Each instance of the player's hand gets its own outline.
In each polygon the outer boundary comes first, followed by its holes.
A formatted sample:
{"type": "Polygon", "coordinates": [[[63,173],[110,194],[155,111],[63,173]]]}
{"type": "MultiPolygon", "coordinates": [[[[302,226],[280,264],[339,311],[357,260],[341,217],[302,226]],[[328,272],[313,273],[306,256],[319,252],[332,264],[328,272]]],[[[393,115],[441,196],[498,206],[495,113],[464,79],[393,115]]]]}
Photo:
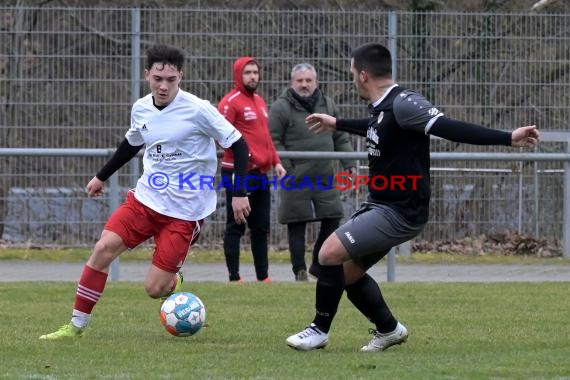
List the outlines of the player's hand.
{"type": "Polygon", "coordinates": [[[97,197],[102,195],[103,194],[104,182],[99,179],[95,176],[90,181],[87,185],[86,187],[87,191],[89,197],[97,197]]]}
{"type": "Polygon", "coordinates": [[[336,131],[336,118],[327,114],[314,113],[305,118],[305,123],[309,126],[309,130],[317,134],[327,131],[336,131]]]}
{"type": "Polygon", "coordinates": [[[285,168],[283,167],[281,163],[277,164],[276,164],[274,168],[276,174],[279,180],[280,180],[285,176],[287,172],[285,168]]]}
{"type": "Polygon", "coordinates": [[[535,124],[531,126],[527,126],[516,129],[512,133],[511,145],[514,147],[524,147],[531,148],[535,147],[538,143],[540,138],[538,129],[535,124]]]}
{"type": "Polygon", "coordinates": [[[232,197],[232,207],[234,215],[234,220],[239,224],[245,224],[247,220],[246,219],[250,213],[251,209],[247,195],[246,197],[232,197]]]}

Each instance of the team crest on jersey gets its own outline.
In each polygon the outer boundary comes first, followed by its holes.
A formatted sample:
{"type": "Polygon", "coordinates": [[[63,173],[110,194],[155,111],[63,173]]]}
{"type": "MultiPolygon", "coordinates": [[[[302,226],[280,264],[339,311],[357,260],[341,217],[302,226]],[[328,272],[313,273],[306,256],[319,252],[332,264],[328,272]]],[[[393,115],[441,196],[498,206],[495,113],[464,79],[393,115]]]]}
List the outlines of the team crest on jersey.
{"type": "Polygon", "coordinates": [[[379,140],[379,137],[376,130],[373,128],[368,128],[367,133],[367,138],[376,144],[378,144],[379,140]]]}
{"type": "Polygon", "coordinates": [[[377,120],[377,124],[380,124],[383,118],[384,114],[383,110],[381,113],[380,111],[380,113],[377,120]]]}
{"type": "Polygon", "coordinates": [[[372,156],[379,157],[381,156],[381,152],[378,145],[379,141],[379,137],[377,131],[373,128],[368,128],[367,133],[367,150],[369,155],[372,156]]]}
{"type": "Polygon", "coordinates": [[[251,120],[255,120],[257,119],[257,115],[254,110],[251,109],[251,107],[244,107],[244,118],[246,121],[251,120]]]}

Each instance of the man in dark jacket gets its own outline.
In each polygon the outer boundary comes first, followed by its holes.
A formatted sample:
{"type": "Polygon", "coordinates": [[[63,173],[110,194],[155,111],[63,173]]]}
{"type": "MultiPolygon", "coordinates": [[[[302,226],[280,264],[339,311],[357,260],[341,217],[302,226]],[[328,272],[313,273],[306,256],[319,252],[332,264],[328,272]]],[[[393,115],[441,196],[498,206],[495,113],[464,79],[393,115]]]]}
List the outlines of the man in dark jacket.
{"type": "MultiPolygon", "coordinates": [[[[313,259],[309,272],[318,277],[318,263],[317,256],[323,241],[338,227],[343,214],[343,207],[338,189],[332,187],[331,178],[334,176],[332,162],[328,160],[289,159],[281,161],[289,175],[293,176],[297,182],[307,178],[315,186],[292,190],[280,189],[279,223],[287,224],[289,247],[293,272],[297,281],[308,281],[305,259],[305,234],[307,221],[321,221],[319,234],[313,249],[313,259]],[[317,186],[317,182],[324,182],[323,186],[317,186]]],[[[353,151],[347,134],[343,132],[331,132],[316,135],[307,129],[304,118],[313,113],[325,113],[336,116],[336,107],[332,99],[324,95],[318,87],[317,73],[314,67],[306,62],[293,67],[291,74],[291,86],[281,94],[280,98],[272,104],[269,114],[271,133],[276,149],[280,151],[353,151]]],[[[351,161],[342,160],[342,166],[352,172],[355,164],[351,161]]]]}

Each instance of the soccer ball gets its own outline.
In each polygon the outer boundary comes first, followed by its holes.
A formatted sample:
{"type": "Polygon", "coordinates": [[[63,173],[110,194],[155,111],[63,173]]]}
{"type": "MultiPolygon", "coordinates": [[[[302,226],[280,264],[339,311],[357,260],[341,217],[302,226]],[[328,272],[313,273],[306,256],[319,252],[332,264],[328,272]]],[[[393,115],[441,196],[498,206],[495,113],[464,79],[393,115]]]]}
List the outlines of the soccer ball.
{"type": "Polygon", "coordinates": [[[161,323],[170,334],[179,337],[184,337],[194,335],[204,326],[206,317],[206,309],[203,303],[195,294],[188,292],[179,292],[171,295],[164,301],[161,307],[160,315],[161,323]]]}

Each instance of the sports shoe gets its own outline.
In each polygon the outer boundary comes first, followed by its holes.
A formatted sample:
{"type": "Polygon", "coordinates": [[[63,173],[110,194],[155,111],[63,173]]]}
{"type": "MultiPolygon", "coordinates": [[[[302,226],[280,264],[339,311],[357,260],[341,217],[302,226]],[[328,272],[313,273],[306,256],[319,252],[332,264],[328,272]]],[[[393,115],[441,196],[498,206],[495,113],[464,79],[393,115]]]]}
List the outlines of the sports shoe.
{"type": "Polygon", "coordinates": [[[396,329],[392,332],[383,334],[373,329],[369,329],[369,333],[374,335],[374,337],[367,345],[362,347],[360,351],[365,352],[376,352],[383,351],[390,347],[394,345],[398,345],[403,343],[407,340],[408,336],[408,332],[404,325],[398,323],[396,329]]]}
{"type": "Polygon", "coordinates": [[[84,330],[74,326],[71,322],[61,327],[55,332],[40,336],[39,339],[44,340],[58,340],[74,338],[79,338],[83,336],[84,330]]]}
{"type": "Polygon", "coordinates": [[[182,284],[184,280],[184,278],[182,272],[180,272],[180,271],[176,273],[177,278],[177,282],[173,290],[168,294],[160,298],[162,300],[160,301],[165,301],[169,296],[182,290],[182,284]]]}
{"type": "Polygon", "coordinates": [[[314,323],[311,323],[311,325],[302,331],[287,338],[286,341],[288,346],[292,348],[297,350],[308,351],[315,349],[321,349],[325,347],[328,343],[328,334],[320,331],[314,323]]]}
{"type": "Polygon", "coordinates": [[[245,279],[242,277],[241,277],[237,280],[230,280],[229,283],[232,284],[243,284],[245,283],[245,279]]]}
{"type": "Polygon", "coordinates": [[[266,276],[266,278],[262,280],[258,280],[257,282],[262,283],[271,283],[273,282],[272,278],[268,276],[267,278],[266,276]]]}
{"type": "Polygon", "coordinates": [[[302,269],[295,274],[295,280],[297,281],[304,282],[308,281],[308,275],[306,270],[302,269]]]}
{"type": "Polygon", "coordinates": [[[184,278],[182,272],[178,271],[180,272],[175,273],[178,278],[176,285],[171,294],[179,292],[182,290],[182,285],[184,281],[184,278]]]}
{"type": "Polygon", "coordinates": [[[308,273],[315,277],[317,279],[320,273],[320,264],[316,263],[312,263],[309,268],[308,273]]]}

